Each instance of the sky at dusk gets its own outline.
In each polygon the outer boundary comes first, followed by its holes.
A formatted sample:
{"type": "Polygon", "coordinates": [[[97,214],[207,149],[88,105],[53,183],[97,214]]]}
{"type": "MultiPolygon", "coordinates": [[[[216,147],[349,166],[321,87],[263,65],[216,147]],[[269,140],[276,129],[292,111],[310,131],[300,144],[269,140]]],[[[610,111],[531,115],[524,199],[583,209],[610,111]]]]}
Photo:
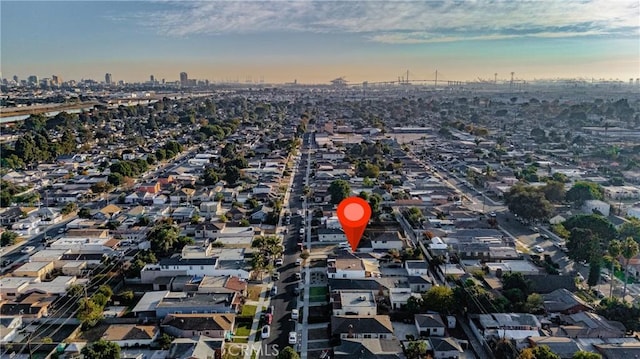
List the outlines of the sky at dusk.
{"type": "Polygon", "coordinates": [[[497,78],[507,80],[513,70],[517,79],[564,78],[628,79],[640,77],[640,0],[442,1],[204,1],[4,1],[0,1],[0,69],[3,77],[36,75],[40,77],[61,76],[64,80],[90,78],[103,81],[105,72],[112,73],[115,80],[146,81],[150,75],[169,81],[176,81],[183,70],[192,78],[219,81],[260,81],[275,83],[297,81],[301,83],[324,83],[341,76],[352,82],[395,81],[409,70],[409,79],[433,79],[437,70],[439,79],[457,81],[497,78]]]}

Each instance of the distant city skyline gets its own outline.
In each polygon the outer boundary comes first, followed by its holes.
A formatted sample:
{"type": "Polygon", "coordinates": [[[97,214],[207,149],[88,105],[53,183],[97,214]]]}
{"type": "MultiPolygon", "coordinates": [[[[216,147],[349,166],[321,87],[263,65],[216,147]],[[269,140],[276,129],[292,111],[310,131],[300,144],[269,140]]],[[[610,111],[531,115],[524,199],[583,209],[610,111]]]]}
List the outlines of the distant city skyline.
{"type": "Polygon", "coordinates": [[[63,80],[88,78],[103,82],[107,73],[112,74],[112,81],[147,82],[152,74],[157,81],[179,82],[181,71],[196,80],[280,83],[326,83],[343,75],[350,82],[394,81],[409,72],[409,79],[431,80],[437,72],[441,81],[493,80],[496,72],[499,81],[508,81],[513,71],[516,79],[565,78],[618,79],[622,81],[640,77],[640,3],[636,0],[592,0],[584,1],[489,2],[485,1],[367,2],[346,1],[338,2],[295,1],[287,2],[211,2],[48,1],[0,2],[1,37],[0,52],[2,77],[26,79],[30,75],[45,77],[60,76],[63,80]]]}

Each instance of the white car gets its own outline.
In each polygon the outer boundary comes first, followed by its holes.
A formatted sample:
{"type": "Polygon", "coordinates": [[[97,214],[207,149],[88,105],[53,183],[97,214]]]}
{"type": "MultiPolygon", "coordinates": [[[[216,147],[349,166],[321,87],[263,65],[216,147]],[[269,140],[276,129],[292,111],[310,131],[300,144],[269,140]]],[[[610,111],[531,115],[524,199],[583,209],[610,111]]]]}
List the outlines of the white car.
{"type": "Polygon", "coordinates": [[[294,331],[290,332],[289,333],[288,343],[290,344],[296,344],[297,342],[297,336],[296,332],[292,332],[294,331]]]}
{"type": "Polygon", "coordinates": [[[538,253],[540,253],[544,252],[544,250],[541,246],[537,245],[535,246],[534,247],[534,251],[538,253]]]}
{"type": "Polygon", "coordinates": [[[24,247],[21,251],[21,253],[26,253],[24,254],[32,253],[35,249],[35,247],[33,246],[28,246],[24,247]]]}
{"type": "Polygon", "coordinates": [[[292,309],[291,314],[291,319],[294,320],[298,320],[299,318],[299,313],[298,309],[292,309]]]}
{"type": "Polygon", "coordinates": [[[277,260],[276,258],[275,265],[278,266],[282,266],[283,264],[283,260],[282,258],[278,258],[277,260]]]}
{"type": "Polygon", "coordinates": [[[297,258],[295,262],[296,265],[300,265],[302,264],[302,260],[301,258],[297,258]]]}
{"type": "Polygon", "coordinates": [[[261,331],[261,337],[262,339],[266,339],[270,337],[270,327],[268,325],[264,325],[261,331]]]}

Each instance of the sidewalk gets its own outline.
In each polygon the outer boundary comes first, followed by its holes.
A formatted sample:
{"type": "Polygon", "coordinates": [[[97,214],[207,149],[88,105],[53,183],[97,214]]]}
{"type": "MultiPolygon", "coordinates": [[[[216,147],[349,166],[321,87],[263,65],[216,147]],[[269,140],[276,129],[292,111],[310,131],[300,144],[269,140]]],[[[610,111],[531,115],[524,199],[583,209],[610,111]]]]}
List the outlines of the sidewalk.
{"type": "MultiPolygon", "coordinates": [[[[260,318],[262,311],[262,307],[268,307],[270,302],[270,297],[267,295],[271,289],[271,285],[267,284],[262,290],[258,301],[251,301],[249,300],[245,302],[245,305],[256,305],[256,312],[252,324],[247,344],[249,348],[254,348],[256,333],[261,329],[259,328],[260,322],[260,318]]],[[[252,350],[246,350],[244,354],[244,359],[251,359],[252,354],[252,350]]]]}

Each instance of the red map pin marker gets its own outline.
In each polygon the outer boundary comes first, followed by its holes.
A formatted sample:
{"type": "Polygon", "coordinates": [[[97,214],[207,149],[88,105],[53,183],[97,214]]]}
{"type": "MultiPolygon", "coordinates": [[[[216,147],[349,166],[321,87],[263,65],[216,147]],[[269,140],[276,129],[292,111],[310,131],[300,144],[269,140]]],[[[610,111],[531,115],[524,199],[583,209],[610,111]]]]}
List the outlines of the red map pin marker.
{"type": "Polygon", "coordinates": [[[370,218],[371,214],[371,209],[369,203],[360,197],[349,197],[340,202],[337,208],[337,215],[350,245],[354,252],[357,248],[359,243],[370,218]]]}

